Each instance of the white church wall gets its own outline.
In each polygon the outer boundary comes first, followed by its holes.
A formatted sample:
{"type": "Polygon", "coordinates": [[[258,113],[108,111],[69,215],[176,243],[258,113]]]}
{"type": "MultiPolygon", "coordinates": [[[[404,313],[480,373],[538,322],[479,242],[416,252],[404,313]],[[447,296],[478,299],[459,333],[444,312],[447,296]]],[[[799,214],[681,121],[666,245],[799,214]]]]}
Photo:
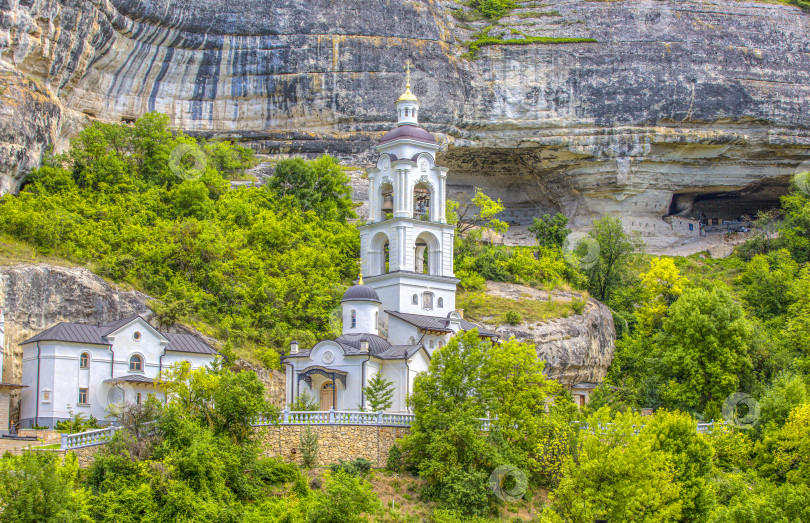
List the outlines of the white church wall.
{"type": "Polygon", "coordinates": [[[343,314],[343,325],[342,330],[343,334],[378,334],[377,324],[379,312],[379,304],[372,302],[365,302],[353,301],[342,304],[343,314]],[[353,327],[352,316],[353,311],[355,314],[355,321],[353,327]]]}
{"type": "Polygon", "coordinates": [[[396,317],[389,315],[388,320],[388,341],[393,345],[405,345],[414,343],[418,341],[420,337],[419,329],[416,327],[396,317]]]}
{"type": "Polygon", "coordinates": [[[412,392],[414,389],[414,380],[420,373],[428,371],[429,367],[429,361],[422,350],[421,350],[412,357],[408,363],[409,374],[408,377],[408,386],[407,390],[412,392]]]}
{"type": "Polygon", "coordinates": [[[162,360],[162,368],[165,369],[179,362],[183,362],[184,361],[190,363],[192,369],[197,369],[205,367],[211,364],[217,355],[191,353],[172,351],[166,351],[165,355],[162,360]]]}
{"type": "Polygon", "coordinates": [[[407,369],[405,364],[405,360],[388,360],[382,367],[383,378],[384,377],[392,382],[396,385],[392,402],[392,406],[389,412],[407,412],[407,407],[405,401],[407,392],[406,385],[408,382],[407,369]]]}
{"type": "Polygon", "coordinates": [[[140,374],[153,379],[157,376],[160,370],[160,358],[167,344],[163,337],[154,330],[148,323],[140,318],[119,330],[106,337],[112,344],[115,357],[115,366],[114,377],[119,377],[131,374],[140,374]],[[130,371],[129,367],[131,357],[136,354],[142,357],[143,363],[143,371],[130,371]]]}

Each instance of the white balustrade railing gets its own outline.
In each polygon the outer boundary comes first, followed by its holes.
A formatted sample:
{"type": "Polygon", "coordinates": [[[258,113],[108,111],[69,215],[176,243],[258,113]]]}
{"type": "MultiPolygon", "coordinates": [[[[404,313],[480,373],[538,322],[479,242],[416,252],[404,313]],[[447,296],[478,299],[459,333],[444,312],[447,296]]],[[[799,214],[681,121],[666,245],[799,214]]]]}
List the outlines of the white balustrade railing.
{"type": "MultiPolygon", "coordinates": [[[[332,408],[328,411],[292,411],[283,409],[277,423],[284,425],[343,425],[396,426],[408,427],[412,424],[414,415],[405,413],[395,413],[352,411],[336,411],[332,408]]],[[[264,426],[276,424],[276,420],[266,417],[259,417],[254,421],[253,426],[264,426]]]]}
{"type": "Polygon", "coordinates": [[[110,427],[73,434],[61,434],[60,450],[68,450],[85,447],[104,444],[111,440],[117,428],[110,425],[110,427]]]}
{"type": "MultiPolygon", "coordinates": [[[[285,425],[347,425],[380,426],[410,427],[416,415],[405,413],[367,412],[353,411],[336,411],[332,409],[328,411],[291,411],[285,408],[278,419],[266,416],[260,416],[253,422],[253,426],[265,426],[278,424],[285,425]]],[[[101,429],[72,434],[62,434],[61,445],[61,450],[68,450],[97,445],[105,444],[111,440],[117,428],[112,426],[101,429]]],[[[696,427],[697,433],[710,434],[716,427],[722,426],[726,422],[699,422],[696,427]]],[[[480,418],[481,430],[488,431],[493,420],[480,418]]],[[[586,422],[573,422],[579,425],[581,430],[594,430],[586,422]]],[[[609,430],[612,424],[598,426],[599,431],[609,430]]],[[[638,434],[645,426],[634,428],[634,434],[638,434]]]]}

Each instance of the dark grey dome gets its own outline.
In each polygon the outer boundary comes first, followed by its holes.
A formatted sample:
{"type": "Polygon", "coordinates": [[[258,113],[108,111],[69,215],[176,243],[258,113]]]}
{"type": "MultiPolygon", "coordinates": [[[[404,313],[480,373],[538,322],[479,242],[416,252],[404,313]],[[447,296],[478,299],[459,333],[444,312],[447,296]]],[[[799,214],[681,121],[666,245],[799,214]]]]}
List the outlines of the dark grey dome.
{"type": "Polygon", "coordinates": [[[382,303],[376,291],[370,287],[363,285],[354,285],[347,290],[343,296],[341,302],[354,301],[372,301],[370,302],[382,303]]]}
{"type": "Polygon", "coordinates": [[[362,340],[369,342],[369,353],[373,355],[379,354],[389,349],[391,345],[388,341],[380,336],[372,334],[345,334],[335,339],[336,342],[342,345],[350,347],[359,351],[362,340]]]}

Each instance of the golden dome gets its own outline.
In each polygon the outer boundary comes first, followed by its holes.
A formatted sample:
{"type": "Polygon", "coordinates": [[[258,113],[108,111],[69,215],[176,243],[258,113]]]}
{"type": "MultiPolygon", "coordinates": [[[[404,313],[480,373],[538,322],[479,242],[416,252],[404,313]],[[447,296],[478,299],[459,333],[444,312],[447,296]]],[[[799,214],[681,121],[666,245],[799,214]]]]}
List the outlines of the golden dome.
{"type": "Polygon", "coordinates": [[[397,102],[405,101],[409,101],[418,102],[418,100],[416,96],[410,91],[410,84],[408,83],[406,87],[406,91],[401,95],[397,102]]]}

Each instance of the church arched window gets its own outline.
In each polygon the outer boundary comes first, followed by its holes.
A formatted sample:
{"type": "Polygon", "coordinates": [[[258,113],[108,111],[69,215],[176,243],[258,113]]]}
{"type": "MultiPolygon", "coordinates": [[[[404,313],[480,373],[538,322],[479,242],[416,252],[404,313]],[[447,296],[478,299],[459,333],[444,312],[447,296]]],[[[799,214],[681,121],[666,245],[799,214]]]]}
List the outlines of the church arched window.
{"type": "Polygon", "coordinates": [[[352,310],[351,313],[351,328],[356,328],[357,324],[357,315],[356,310],[352,310]]]}
{"type": "Polygon", "coordinates": [[[80,369],[88,369],[89,367],[89,354],[85,352],[80,355],[80,369]]]}
{"type": "Polygon", "coordinates": [[[137,354],[131,356],[129,363],[129,372],[143,372],[144,368],[143,367],[143,357],[137,354]]]}
{"type": "Polygon", "coordinates": [[[438,308],[443,308],[444,306],[443,298],[441,297],[439,297],[437,301],[438,308]]]}
{"type": "Polygon", "coordinates": [[[412,299],[412,304],[414,305],[418,305],[419,301],[418,300],[418,296],[417,294],[413,294],[412,299]]]}

